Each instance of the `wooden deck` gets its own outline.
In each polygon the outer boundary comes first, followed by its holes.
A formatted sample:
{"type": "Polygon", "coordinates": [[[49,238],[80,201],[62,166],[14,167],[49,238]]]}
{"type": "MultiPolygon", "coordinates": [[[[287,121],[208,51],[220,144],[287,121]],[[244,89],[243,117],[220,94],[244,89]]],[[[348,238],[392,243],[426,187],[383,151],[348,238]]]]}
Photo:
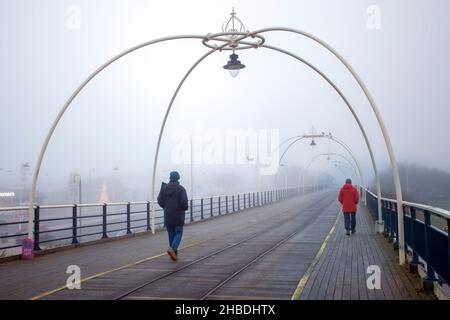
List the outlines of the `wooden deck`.
{"type": "Polygon", "coordinates": [[[398,252],[393,249],[393,245],[386,240],[383,235],[374,233],[375,228],[373,219],[364,207],[360,206],[360,210],[357,214],[357,232],[349,236],[345,235],[343,217],[337,223],[336,228],[308,280],[300,296],[300,300],[411,300],[434,299],[432,295],[422,293],[420,289],[420,281],[419,277],[408,272],[406,268],[398,265],[398,252]],[[368,275],[366,268],[371,265],[376,265],[380,267],[381,273],[381,289],[368,289],[366,282],[368,275]]]}
{"type": "Polygon", "coordinates": [[[433,297],[418,292],[419,280],[397,264],[397,253],[383,237],[374,233],[374,222],[362,206],[357,216],[357,234],[345,237],[343,226],[343,217],[339,214],[335,191],[329,190],[290,199],[262,207],[249,209],[186,226],[179,261],[173,264],[164,253],[168,236],[163,232],[92,245],[41,256],[31,261],[16,261],[0,264],[0,299],[27,299],[35,297],[46,299],[113,299],[136,287],[143,286],[124,298],[129,299],[198,299],[215,286],[283,239],[288,240],[232,278],[207,298],[210,299],[290,299],[303,281],[299,299],[335,299],[340,300],[355,299],[429,299],[433,297]],[[81,267],[83,281],[80,290],[69,290],[65,288],[67,266],[74,264],[81,267]],[[366,285],[366,270],[369,265],[378,265],[381,269],[381,290],[369,290],[366,285]],[[170,273],[168,277],[158,278],[170,273]]]}

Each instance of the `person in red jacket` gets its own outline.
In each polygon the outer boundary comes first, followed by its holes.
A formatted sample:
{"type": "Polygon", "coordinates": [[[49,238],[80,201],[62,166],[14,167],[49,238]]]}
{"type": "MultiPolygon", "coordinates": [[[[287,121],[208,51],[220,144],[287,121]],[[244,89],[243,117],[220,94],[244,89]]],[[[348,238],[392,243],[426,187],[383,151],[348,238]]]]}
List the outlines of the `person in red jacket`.
{"type": "Polygon", "coordinates": [[[342,206],[342,211],[344,215],[344,219],[346,232],[346,235],[350,235],[350,231],[355,234],[356,230],[356,217],[357,205],[359,201],[359,193],[357,189],[352,185],[351,179],[347,179],[343,187],[340,189],[338,199],[342,206]]]}

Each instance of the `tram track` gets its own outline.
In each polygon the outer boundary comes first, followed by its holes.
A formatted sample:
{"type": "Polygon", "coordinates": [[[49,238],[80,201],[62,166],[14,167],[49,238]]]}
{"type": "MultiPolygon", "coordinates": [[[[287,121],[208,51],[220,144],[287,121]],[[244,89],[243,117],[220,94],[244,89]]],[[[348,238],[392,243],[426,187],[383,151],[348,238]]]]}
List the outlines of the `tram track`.
{"type": "Polygon", "coordinates": [[[275,226],[271,225],[254,233],[250,236],[239,241],[228,245],[204,256],[198,258],[176,269],[163,274],[141,284],[115,297],[114,300],[120,300],[126,298],[133,298],[133,294],[146,287],[154,284],[164,279],[167,279],[189,268],[209,259],[216,257],[223,253],[231,250],[245,244],[257,238],[266,236],[269,232],[276,233],[277,230],[286,228],[286,223],[290,225],[295,225],[294,220],[296,218],[299,220],[305,219],[300,227],[296,228],[293,232],[289,232],[288,235],[283,237],[260,252],[254,257],[246,261],[225,278],[201,295],[198,299],[204,300],[211,296],[215,292],[224,286],[238,275],[241,274],[263,258],[271,253],[304,230],[308,226],[318,219],[318,215],[314,214],[306,218],[302,215],[295,217],[295,215],[299,210],[307,212],[313,208],[319,212],[327,208],[334,200],[327,198],[317,203],[315,202],[301,209],[295,209],[295,206],[288,209],[283,213],[291,211],[292,213],[275,226]]]}

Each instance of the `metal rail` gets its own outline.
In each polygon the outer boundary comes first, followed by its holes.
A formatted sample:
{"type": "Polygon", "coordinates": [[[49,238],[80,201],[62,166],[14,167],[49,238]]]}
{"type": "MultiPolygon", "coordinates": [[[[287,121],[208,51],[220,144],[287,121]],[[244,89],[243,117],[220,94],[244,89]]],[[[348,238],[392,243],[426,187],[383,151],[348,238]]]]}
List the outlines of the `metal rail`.
{"type": "MultiPolygon", "coordinates": [[[[244,239],[226,246],[207,255],[196,259],[189,263],[159,276],[135,287],[116,297],[112,300],[120,300],[149,285],[157,282],[181,271],[228,250],[238,246],[260,236],[266,235],[269,230],[284,228],[286,222],[292,222],[292,216],[289,216],[281,221],[278,221],[276,227],[270,226],[256,232],[244,239]]],[[[285,237],[274,245],[267,249],[242,267],[215,286],[202,296],[199,300],[204,300],[209,296],[228,282],[233,278],[247,269],[253,264],[289,240],[305,228],[310,223],[305,223],[294,232],[285,237]]],[[[304,212],[312,208],[317,208],[317,203],[313,203],[305,208],[304,212]]],[[[281,214],[297,209],[298,205],[296,205],[286,210],[282,211],[281,214]]],[[[313,215],[308,220],[308,222],[313,219],[317,218],[317,216],[313,215]]],[[[263,220],[264,221],[271,219],[271,217],[263,220]]],[[[329,205],[329,201],[327,203],[325,207],[329,205]]]]}
{"type": "MultiPolygon", "coordinates": [[[[55,246],[59,247],[79,244],[122,235],[143,232],[151,230],[151,201],[140,202],[99,203],[83,204],[35,205],[33,218],[34,252],[41,251],[55,246]],[[82,217],[80,213],[80,208],[84,208],[82,217]]],[[[251,192],[190,199],[189,208],[186,212],[185,222],[189,223],[268,204],[285,198],[289,196],[298,195],[295,188],[284,190],[270,190],[258,192],[251,192]]],[[[9,255],[16,255],[20,252],[7,250],[21,247],[21,241],[26,238],[27,220],[21,221],[16,220],[12,221],[6,220],[15,218],[11,214],[15,212],[26,212],[29,207],[6,207],[0,209],[0,218],[4,218],[0,223],[0,251],[4,250],[9,255]]],[[[164,222],[162,209],[158,208],[155,225],[159,228],[164,228],[164,222]]]]}
{"type": "MultiPolygon", "coordinates": [[[[400,242],[404,241],[406,250],[409,254],[411,270],[417,270],[417,266],[422,264],[426,269],[426,273],[425,282],[432,283],[435,281],[442,281],[450,286],[450,211],[428,205],[404,201],[402,203],[402,208],[405,213],[402,220],[405,227],[403,236],[399,231],[398,220],[398,205],[396,199],[381,198],[381,209],[385,223],[384,226],[384,235],[389,241],[394,243],[394,248],[397,248],[400,242]]],[[[367,207],[372,215],[378,211],[378,200],[375,194],[366,189],[368,196],[367,207]]]]}

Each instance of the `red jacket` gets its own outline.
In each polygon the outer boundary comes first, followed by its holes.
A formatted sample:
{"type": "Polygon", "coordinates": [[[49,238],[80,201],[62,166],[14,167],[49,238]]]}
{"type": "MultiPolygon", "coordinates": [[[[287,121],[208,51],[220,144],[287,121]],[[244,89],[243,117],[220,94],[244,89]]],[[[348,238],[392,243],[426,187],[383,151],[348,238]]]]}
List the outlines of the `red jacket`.
{"type": "Polygon", "coordinates": [[[359,193],[357,189],[347,182],[341,189],[340,188],[338,199],[339,201],[342,205],[342,210],[344,213],[349,212],[356,212],[357,210],[357,205],[359,201],[359,193]]]}

